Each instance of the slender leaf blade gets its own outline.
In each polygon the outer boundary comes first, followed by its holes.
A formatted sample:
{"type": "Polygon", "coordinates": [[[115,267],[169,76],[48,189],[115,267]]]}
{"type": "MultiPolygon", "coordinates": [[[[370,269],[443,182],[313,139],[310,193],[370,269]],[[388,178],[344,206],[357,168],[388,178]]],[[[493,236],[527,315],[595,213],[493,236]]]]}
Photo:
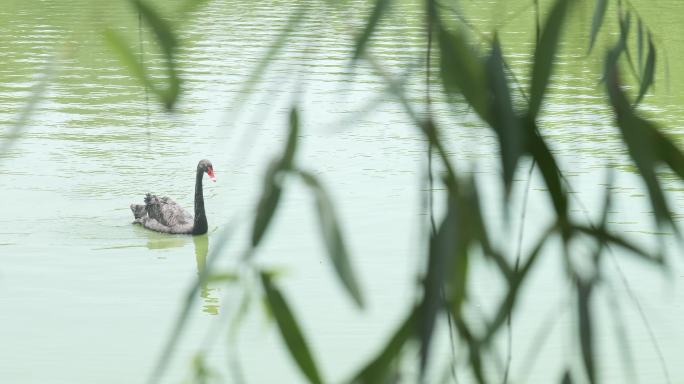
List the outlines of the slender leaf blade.
{"type": "Polygon", "coordinates": [[[406,344],[414,336],[417,319],[417,310],[413,309],[395,332],[379,354],[364,367],[350,382],[361,384],[369,384],[382,383],[389,375],[389,369],[392,363],[395,361],[406,344]]]}
{"type": "Polygon", "coordinates": [[[585,369],[590,383],[595,383],[595,373],[593,337],[591,314],[590,297],[593,290],[593,285],[591,282],[587,283],[579,281],[577,282],[578,304],[578,320],[581,350],[585,369]]]}
{"type": "Polygon", "coordinates": [[[641,74],[643,67],[643,52],[644,44],[643,27],[643,23],[641,18],[639,16],[637,24],[637,53],[638,69],[641,74]]]}
{"type": "Polygon", "coordinates": [[[628,251],[646,261],[657,264],[663,262],[661,257],[652,255],[648,252],[637,245],[632,243],[626,239],[616,234],[612,233],[601,227],[589,227],[581,225],[574,225],[573,229],[590,236],[602,243],[609,243],[620,247],[628,251]]]}
{"type": "Polygon", "coordinates": [[[519,120],[514,111],[506,77],[504,71],[503,57],[498,37],[495,36],[490,54],[486,62],[487,75],[492,96],[491,109],[491,125],[497,134],[499,141],[506,199],[510,196],[510,190],[519,159],[524,153],[524,132],[519,124],[519,120]]]}
{"type": "Polygon", "coordinates": [[[672,215],[659,182],[656,171],[656,167],[659,161],[665,161],[662,154],[656,151],[659,144],[663,144],[663,140],[658,140],[659,135],[656,129],[652,124],[636,115],[619,85],[617,69],[613,67],[606,70],[608,77],[607,85],[609,97],[617,118],[617,123],[630,155],[647,187],[658,224],[667,223],[674,227],[672,215]]]}
{"type": "Polygon", "coordinates": [[[178,46],[178,41],[171,25],[162,17],[158,11],[151,7],[148,3],[141,0],[131,0],[133,5],[152,30],[158,41],[161,49],[165,57],[165,62],[167,69],[167,86],[164,88],[158,88],[154,89],[155,93],[161,98],[168,110],[172,109],[179,95],[181,82],[176,67],[175,56],[175,52],[178,46]]]}
{"type": "Polygon", "coordinates": [[[544,140],[539,133],[535,121],[528,121],[527,130],[527,141],[529,146],[529,150],[536,162],[541,172],[554,206],[557,215],[561,222],[567,222],[567,194],[561,183],[559,170],[555,159],[544,140]]]}
{"type": "Polygon", "coordinates": [[[648,43],[648,51],[645,65],[641,80],[639,91],[635,104],[639,104],[645,95],[648,89],[653,85],[656,60],[656,50],[649,32],[648,43]]]}
{"type": "Polygon", "coordinates": [[[110,47],[117,55],[124,66],[126,66],[133,76],[139,80],[142,84],[146,86],[156,94],[157,92],[155,84],[151,81],[147,75],[146,70],[142,63],[137,59],[136,55],[119,33],[111,29],[106,29],[104,32],[104,36],[105,40],[110,47]]]}
{"type": "Polygon", "coordinates": [[[362,56],[371,37],[376,28],[379,21],[386,12],[392,0],[376,0],[376,1],[370,14],[363,31],[356,40],[352,61],[356,61],[362,56]]]}
{"type": "Polygon", "coordinates": [[[440,52],[440,70],[443,86],[447,94],[462,94],[473,109],[483,120],[489,123],[491,119],[488,110],[486,78],[484,68],[484,63],[466,40],[464,32],[460,31],[453,33],[440,24],[438,31],[438,37],[440,52]]]}
{"type": "Polygon", "coordinates": [[[572,384],[573,382],[572,377],[570,371],[570,369],[567,369],[564,373],[562,378],[561,380],[561,384],[572,384]]]}
{"type": "Polygon", "coordinates": [[[275,213],[279,203],[282,191],[282,187],[277,177],[278,168],[276,163],[272,163],[266,173],[264,180],[262,193],[256,209],[256,215],[254,219],[252,233],[251,242],[253,247],[257,247],[260,243],[275,213]]]}
{"type": "Polygon", "coordinates": [[[299,115],[297,107],[292,107],[290,111],[289,120],[289,132],[284,153],[281,160],[279,165],[280,169],[286,170],[291,169],[297,146],[299,130],[299,115]]]}
{"type": "Polygon", "coordinates": [[[680,149],[667,137],[654,126],[652,126],[652,130],[657,151],[661,156],[663,160],[681,180],[684,180],[684,155],[680,149]]]}
{"type": "Polygon", "coordinates": [[[597,0],[592,20],[591,30],[590,37],[589,52],[591,52],[596,40],[596,38],[601,27],[602,26],[608,3],[608,0],[597,0]]]}
{"type": "Polygon", "coordinates": [[[262,286],[264,290],[269,307],[275,319],[281,334],[291,355],[303,373],[311,383],[322,383],[321,377],[303,334],[290,308],[281,292],[273,283],[269,275],[262,272],[261,277],[262,286]]]}
{"type": "Polygon", "coordinates": [[[333,205],[328,193],[318,180],[313,174],[303,171],[298,172],[307,186],[313,191],[315,198],[319,223],[328,253],[338,277],[359,308],[364,306],[364,302],[362,293],[354,273],[338,221],[333,205]]]}
{"type": "MultiPolygon", "coordinates": [[[[458,243],[463,241],[463,236],[459,236],[457,225],[458,211],[458,205],[455,194],[449,193],[447,200],[447,213],[443,220],[440,224],[436,234],[431,238],[427,272],[423,282],[423,298],[419,308],[418,319],[418,334],[421,346],[420,351],[420,370],[421,378],[425,374],[435,325],[438,314],[445,306],[444,290],[445,282],[450,271],[452,263],[457,256],[458,243]]],[[[460,280],[454,283],[459,284],[460,280]]]]}
{"type": "Polygon", "coordinates": [[[540,109],[543,97],[547,89],[552,70],[553,63],[559,46],[559,41],[561,29],[564,22],[568,7],[569,0],[557,0],[552,9],[547,19],[541,34],[540,40],[536,47],[534,56],[535,60],[533,64],[529,104],[528,113],[531,118],[535,119],[540,109]]]}

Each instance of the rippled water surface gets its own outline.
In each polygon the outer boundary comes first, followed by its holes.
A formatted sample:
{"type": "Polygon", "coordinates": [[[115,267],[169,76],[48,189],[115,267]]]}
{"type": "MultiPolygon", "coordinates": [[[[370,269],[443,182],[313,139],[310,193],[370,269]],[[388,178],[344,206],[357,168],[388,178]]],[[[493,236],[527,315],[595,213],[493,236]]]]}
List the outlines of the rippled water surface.
{"type": "MultiPolygon", "coordinates": [[[[104,42],[103,31],[109,27],[121,32],[155,74],[163,74],[163,62],[157,46],[127,2],[6,0],[0,10],[0,124],[5,141],[37,84],[47,75],[47,90],[21,133],[0,160],[0,383],[143,383],[160,353],[187,290],[229,220],[238,227],[224,254],[225,265],[239,258],[267,162],[282,149],[289,106],[298,102],[302,110],[301,166],[318,174],[332,193],[369,306],[363,313],[355,309],[334,277],[323,248],[310,194],[293,180],[258,258],[263,265],[284,270],[281,283],[303,326],[327,379],[344,380],[377,350],[410,306],[421,258],[425,156],[425,143],[401,108],[365,63],[350,67],[354,33],[363,25],[368,2],[354,1],[334,11],[323,2],[301,2],[306,11],[303,22],[258,82],[246,87],[247,80],[294,10],[291,2],[214,0],[179,24],[182,46],[178,56],[184,91],[175,114],[164,113],[156,99],[133,79],[104,42]],[[208,237],[166,236],[133,226],[129,203],[140,202],[146,192],[167,194],[191,209],[196,163],[203,158],[211,159],[219,182],[204,187],[210,229],[208,237]]],[[[570,27],[541,126],[581,202],[591,210],[601,206],[606,167],[616,169],[616,205],[610,217],[612,227],[651,248],[657,247],[646,193],[625,156],[600,86],[601,53],[585,56],[592,6],[581,3],[575,10],[585,22],[570,27]]],[[[560,262],[551,253],[535,274],[514,320],[512,378],[518,382],[557,381],[564,356],[577,355],[574,312],[558,310],[574,296],[559,288],[560,262]],[[542,347],[536,345],[537,330],[551,324],[549,337],[542,347]],[[530,349],[540,351],[531,369],[527,364],[530,349]]],[[[680,347],[684,344],[684,294],[681,249],[670,234],[658,236],[671,252],[671,271],[667,276],[620,253],[616,256],[648,320],[673,383],[684,381],[680,347]]],[[[684,5],[674,1],[634,2],[653,31],[660,47],[656,93],[647,97],[644,109],[678,140],[684,124],[684,30],[684,5]]],[[[238,361],[247,383],[303,381],[256,299],[234,346],[227,345],[224,329],[210,335],[209,361],[230,383],[238,361]]],[[[619,303],[603,299],[598,306],[597,343],[601,374],[605,382],[624,382],[631,374],[621,359],[624,346],[614,324],[621,324],[628,332],[639,382],[665,382],[660,356],[633,300],[615,274],[619,303]]],[[[498,244],[513,251],[514,235],[505,235],[499,196],[499,172],[493,133],[479,126],[465,108],[446,107],[438,101],[435,107],[457,167],[475,172],[486,197],[485,209],[498,244]]],[[[419,5],[402,1],[384,23],[372,48],[382,69],[405,79],[413,102],[421,104],[423,37],[419,5]]],[[[460,2],[476,28],[487,33],[499,27],[505,54],[524,83],[532,47],[532,12],[527,1],[460,2]]],[[[245,289],[211,286],[202,290],[166,378],[176,384],[188,376],[192,356],[207,342],[207,329],[235,313],[245,289]]],[[[531,243],[551,214],[541,180],[532,179],[525,244],[531,243]]],[[[487,312],[486,300],[501,292],[501,282],[487,281],[487,265],[475,265],[483,280],[473,282],[474,297],[487,312]]],[[[677,219],[684,214],[683,185],[677,181],[665,182],[677,219]]],[[[180,1],[158,2],[168,16],[178,15],[180,1]]],[[[528,175],[520,171],[514,187],[519,197],[528,175]]],[[[575,201],[572,214],[582,217],[584,208],[575,201]]],[[[599,40],[598,53],[610,41],[599,40]]]]}

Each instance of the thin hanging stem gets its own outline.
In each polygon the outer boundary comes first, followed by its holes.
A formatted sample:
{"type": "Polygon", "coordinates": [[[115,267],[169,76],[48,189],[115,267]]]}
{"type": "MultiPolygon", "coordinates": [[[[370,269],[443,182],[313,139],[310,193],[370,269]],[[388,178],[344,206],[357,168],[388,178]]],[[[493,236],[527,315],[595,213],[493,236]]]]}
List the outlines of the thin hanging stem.
{"type": "MultiPolygon", "coordinates": [[[[144,83],[145,102],[146,116],[146,125],[147,143],[147,147],[149,153],[150,147],[151,142],[150,137],[150,121],[149,98],[149,90],[147,84],[148,83],[144,83]]],[[[143,66],[145,65],[144,48],[144,43],[142,23],[142,16],[140,12],[138,12],[138,27],[139,49],[140,61],[143,66]]]]}
{"type": "MultiPolygon", "coordinates": [[[[426,0],[426,26],[427,38],[426,61],[425,94],[425,102],[426,116],[429,122],[432,118],[432,103],[430,85],[433,30],[434,18],[436,14],[436,5],[434,0],[426,0]]],[[[433,148],[432,141],[428,139],[427,165],[428,181],[428,203],[429,217],[431,232],[431,237],[435,237],[437,230],[434,215],[434,201],[433,194],[434,188],[433,165],[432,161],[433,153],[433,148]]],[[[450,311],[445,311],[448,324],[451,356],[450,369],[451,375],[455,383],[458,383],[455,368],[456,355],[455,353],[452,316],[450,311]]],[[[441,290],[442,299],[444,299],[444,288],[442,285],[441,290]]]]}

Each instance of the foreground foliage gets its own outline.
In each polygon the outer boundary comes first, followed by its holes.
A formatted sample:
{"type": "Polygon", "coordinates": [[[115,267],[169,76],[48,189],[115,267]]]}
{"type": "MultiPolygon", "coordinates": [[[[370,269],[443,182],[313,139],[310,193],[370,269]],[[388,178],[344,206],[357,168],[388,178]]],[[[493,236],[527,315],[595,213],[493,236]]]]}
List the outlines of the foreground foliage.
{"type": "MultiPolygon", "coordinates": [[[[519,83],[508,65],[496,33],[474,44],[466,15],[454,14],[444,1],[427,0],[423,3],[426,43],[426,78],[429,90],[431,59],[438,63],[436,80],[442,84],[440,97],[460,106],[464,103],[498,139],[504,200],[511,202],[513,178],[522,172],[520,164],[530,163],[541,173],[556,220],[538,236],[538,243],[526,254],[511,255],[493,244],[483,216],[476,180],[459,171],[446,149],[441,128],[431,114],[429,93],[426,97],[426,113],[421,114],[401,86],[401,80],[389,76],[377,63],[369,44],[380,33],[378,26],[397,0],[376,0],[371,7],[365,26],[358,31],[350,62],[365,61],[389,86],[391,95],[402,105],[425,140],[431,179],[434,172],[444,189],[435,196],[444,200],[444,212],[434,212],[430,205],[431,222],[417,224],[429,227],[430,237],[425,245],[424,269],[416,272],[422,282],[415,287],[419,301],[407,303],[406,316],[376,356],[349,376],[349,382],[364,383],[393,382],[401,378],[402,364],[397,364],[404,353],[417,345],[420,354],[416,360],[418,381],[424,381],[432,361],[436,328],[446,325],[456,344],[465,345],[467,365],[474,380],[481,383],[500,381],[491,368],[495,337],[510,330],[510,321],[522,289],[538,263],[547,244],[559,241],[565,273],[577,296],[572,305],[576,314],[583,372],[569,368],[559,374],[563,382],[597,382],[594,312],[596,288],[604,284],[603,261],[616,247],[626,250],[647,264],[663,265],[664,256],[647,251],[606,227],[612,200],[609,181],[598,222],[578,222],[569,215],[572,187],[564,176],[546,138],[540,120],[565,26],[572,21],[572,10],[578,1],[558,0],[548,3],[548,13],[540,14],[538,5],[529,11],[537,13],[537,37],[527,85],[519,83]],[[476,256],[488,259],[508,286],[504,295],[500,298],[493,316],[484,323],[471,317],[468,282],[477,278],[470,266],[476,256]],[[592,244],[591,268],[580,268],[572,261],[573,243],[578,240],[592,244]]],[[[297,159],[300,106],[292,105],[289,117],[289,134],[282,153],[274,159],[264,173],[262,193],[255,205],[250,246],[244,252],[244,269],[239,272],[218,270],[212,262],[222,254],[222,247],[213,250],[209,263],[188,295],[173,334],[150,381],[160,379],[199,288],[210,281],[231,284],[245,280],[257,285],[271,312],[286,347],[306,379],[313,383],[327,382],[309,348],[304,332],[273,272],[261,270],[253,263],[277,212],[283,191],[292,182],[302,182],[312,194],[323,240],[334,272],[350,298],[360,308],[364,307],[364,292],[346,250],[343,232],[327,190],[314,174],[298,165],[297,159]]],[[[603,73],[597,74],[615,114],[615,125],[648,192],[658,227],[678,233],[661,184],[659,169],[667,168],[684,181],[684,154],[654,123],[641,116],[638,107],[653,85],[657,51],[651,32],[632,5],[620,1],[596,0],[587,49],[594,51],[598,34],[608,34],[604,21],[609,10],[614,10],[618,30],[617,39],[605,53],[603,73]],[[635,96],[626,94],[623,72],[628,72],[637,80],[635,96]]],[[[111,29],[105,33],[108,42],[143,85],[156,95],[164,107],[172,111],[183,91],[175,57],[179,43],[174,25],[146,0],[130,0],[156,39],[166,62],[166,77],[153,79],[126,40],[111,29]]],[[[298,8],[248,80],[246,88],[262,75],[287,42],[291,32],[302,26],[305,7],[298,8]]],[[[338,12],[345,4],[325,3],[330,12],[338,12]]],[[[183,9],[195,9],[199,2],[189,1],[183,9]]],[[[249,306],[244,304],[238,314],[240,318],[249,306]]],[[[502,379],[508,381],[508,364],[502,379]]]]}

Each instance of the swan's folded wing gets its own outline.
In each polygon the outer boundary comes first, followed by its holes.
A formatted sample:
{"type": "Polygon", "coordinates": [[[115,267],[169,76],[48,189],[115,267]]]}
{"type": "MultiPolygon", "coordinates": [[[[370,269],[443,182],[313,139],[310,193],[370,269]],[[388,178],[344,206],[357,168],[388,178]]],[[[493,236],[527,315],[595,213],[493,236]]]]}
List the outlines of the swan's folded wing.
{"type": "Polygon", "coordinates": [[[171,228],[187,224],[192,223],[193,219],[191,215],[172,199],[167,197],[160,198],[154,195],[148,195],[145,200],[146,202],[147,212],[148,216],[163,225],[171,228]]]}

